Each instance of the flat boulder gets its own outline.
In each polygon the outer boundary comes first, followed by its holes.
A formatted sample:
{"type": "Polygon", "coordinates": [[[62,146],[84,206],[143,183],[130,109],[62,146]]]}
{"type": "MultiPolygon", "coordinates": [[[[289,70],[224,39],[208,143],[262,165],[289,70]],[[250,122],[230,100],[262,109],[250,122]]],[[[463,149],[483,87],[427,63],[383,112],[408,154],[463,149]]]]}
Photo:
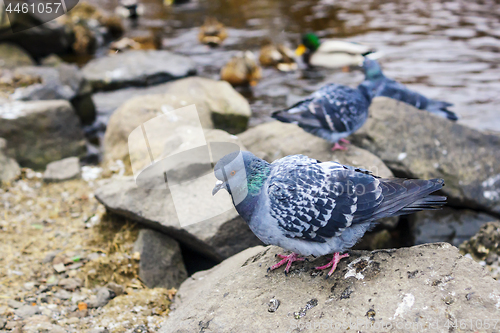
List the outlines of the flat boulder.
{"type": "MultiPolygon", "coordinates": [[[[308,262],[294,263],[289,274],[285,275],[282,268],[267,273],[267,268],[277,261],[275,255],[283,251],[277,247],[254,247],[231,257],[210,270],[196,273],[182,284],[174,300],[171,312],[161,328],[159,333],[210,332],[298,332],[304,331],[327,332],[365,331],[444,332],[463,320],[474,318],[472,325],[488,324],[492,326],[499,314],[500,286],[479,264],[459,254],[458,249],[446,243],[434,243],[407,248],[372,251],[352,251],[349,258],[342,260],[333,275],[326,280],[324,271],[318,272],[314,267],[326,263],[329,258],[322,257],[308,262]]],[[[467,326],[463,331],[474,332],[483,329],[467,326]]]]}
{"type": "Polygon", "coordinates": [[[29,167],[37,170],[44,169],[48,163],[72,156],[81,157],[86,153],[86,146],[83,132],[80,126],[80,121],[70,103],[64,100],[49,100],[45,101],[31,101],[25,102],[17,101],[0,104],[0,136],[6,139],[9,144],[5,151],[8,156],[14,157],[21,166],[29,167]]]}
{"type": "Polygon", "coordinates": [[[190,58],[167,51],[147,50],[138,50],[136,51],[129,51],[92,60],[83,67],[83,73],[85,77],[91,84],[94,90],[114,90],[129,86],[145,86],[152,85],[176,79],[195,74],[196,70],[195,63],[190,58]]]}
{"type": "Polygon", "coordinates": [[[81,176],[81,171],[79,158],[75,157],[71,157],[60,160],[52,162],[48,164],[45,171],[43,175],[43,180],[48,183],[53,182],[60,182],[80,178],[81,176]]]}
{"type": "Polygon", "coordinates": [[[475,209],[480,209],[495,213],[500,213],[500,154],[500,136],[484,133],[417,109],[405,103],[384,97],[378,97],[373,100],[370,110],[370,116],[365,125],[352,136],[354,143],[380,157],[384,162],[396,175],[414,178],[444,178],[446,186],[441,191],[448,196],[448,201],[454,204],[475,209]]]}
{"type": "MultiPolygon", "coordinates": [[[[224,119],[229,122],[239,119],[232,128],[238,128],[244,130],[251,114],[249,105],[245,98],[225,82],[202,78],[194,77],[176,81],[167,85],[163,85],[165,93],[159,94],[143,95],[135,89],[131,91],[131,96],[136,92],[140,95],[131,98],[121,105],[111,116],[108,123],[104,139],[104,162],[119,160],[127,161],[129,159],[128,138],[132,131],[151,119],[192,104],[196,106],[200,122],[183,122],[173,118],[171,127],[164,129],[165,135],[170,135],[181,125],[197,126],[201,125],[204,129],[211,129],[215,127],[225,128],[220,121],[224,119]]],[[[117,99],[123,99],[123,95],[116,95],[112,92],[101,93],[96,102],[98,109],[103,107],[109,111],[113,110],[117,99]],[[105,95],[111,94],[108,99],[105,95]]]]}

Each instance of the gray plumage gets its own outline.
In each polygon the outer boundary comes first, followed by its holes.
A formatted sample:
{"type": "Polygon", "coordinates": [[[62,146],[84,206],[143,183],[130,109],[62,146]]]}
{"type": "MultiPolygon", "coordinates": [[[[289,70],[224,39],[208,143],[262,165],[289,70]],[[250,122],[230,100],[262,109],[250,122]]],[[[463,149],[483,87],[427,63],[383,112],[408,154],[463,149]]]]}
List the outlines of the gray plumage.
{"type": "Polygon", "coordinates": [[[287,156],[270,164],[247,152],[228,154],[218,162],[215,168],[215,175],[219,182],[214,191],[224,188],[231,194],[236,209],[259,239],[265,243],[279,246],[305,256],[311,255],[320,256],[349,249],[381,218],[406,214],[421,210],[436,209],[445,203],[446,197],[428,195],[442,188],[444,184],[442,179],[425,180],[409,179],[380,179],[366,171],[334,162],[321,162],[302,155],[287,156]]]}
{"type": "Polygon", "coordinates": [[[459,119],[455,113],[446,108],[453,106],[453,104],[442,101],[430,99],[416,92],[409,89],[402,84],[394,80],[385,77],[379,64],[374,60],[365,58],[363,65],[363,70],[365,74],[365,80],[358,87],[358,89],[368,90],[373,97],[383,96],[395,99],[404,102],[422,110],[426,110],[445,118],[455,121],[459,119]]]}
{"type": "Polygon", "coordinates": [[[296,124],[308,132],[318,136],[332,143],[335,143],[353,133],[357,130],[364,124],[368,117],[368,108],[371,102],[371,95],[365,91],[363,86],[361,89],[354,89],[346,86],[334,84],[328,84],[294,105],[287,109],[274,112],[272,116],[277,119],[283,122],[296,124]]]}

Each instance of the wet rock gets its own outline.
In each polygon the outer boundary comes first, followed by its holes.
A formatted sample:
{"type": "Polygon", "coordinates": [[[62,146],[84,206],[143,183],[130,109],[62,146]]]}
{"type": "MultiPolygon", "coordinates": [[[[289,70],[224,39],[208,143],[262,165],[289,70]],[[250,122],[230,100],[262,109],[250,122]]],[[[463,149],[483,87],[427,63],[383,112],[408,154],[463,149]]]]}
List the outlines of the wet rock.
{"type": "MultiPolygon", "coordinates": [[[[132,177],[121,179],[113,179],[106,182],[95,191],[96,198],[110,211],[154,229],[160,230],[188,247],[213,259],[219,261],[249,247],[260,244],[259,240],[255,237],[246,224],[234,209],[199,223],[184,226],[180,225],[177,213],[184,213],[176,210],[171,194],[169,190],[139,188],[132,177]]],[[[200,200],[197,209],[202,212],[208,214],[218,208],[211,202],[200,200]]]]}
{"type": "Polygon", "coordinates": [[[187,57],[175,54],[167,51],[138,50],[121,53],[111,56],[94,59],[87,64],[83,69],[83,73],[86,79],[90,81],[94,90],[112,90],[130,86],[144,86],[156,84],[195,74],[196,70],[194,62],[187,57]]]}
{"type": "MultiPolygon", "coordinates": [[[[252,128],[238,135],[238,137],[246,148],[257,156],[271,162],[275,160],[289,155],[300,154],[323,161],[335,161],[347,165],[358,167],[369,170],[379,177],[388,178],[394,176],[388,168],[379,158],[366,150],[350,145],[348,151],[331,151],[332,145],[325,140],[306,132],[296,125],[283,123],[278,121],[268,122],[252,128]]],[[[383,219],[379,223],[385,227],[392,228],[396,226],[399,220],[396,216],[388,219],[383,219]]]]}
{"type": "Polygon", "coordinates": [[[36,314],[40,313],[40,309],[38,306],[26,305],[21,306],[21,307],[14,311],[15,315],[22,318],[27,318],[35,315],[36,314]]]}
{"type": "Polygon", "coordinates": [[[165,288],[178,288],[183,281],[187,278],[187,272],[183,262],[180,247],[176,241],[164,234],[150,229],[142,229],[139,233],[138,238],[134,245],[134,252],[140,252],[140,257],[139,276],[142,282],[149,288],[154,288],[158,287],[165,288]]]}
{"type": "Polygon", "coordinates": [[[95,297],[96,298],[91,298],[87,303],[89,308],[97,308],[105,306],[112,299],[114,295],[113,294],[108,288],[104,287],[100,288],[99,288],[95,297]]]}
{"type": "Polygon", "coordinates": [[[443,208],[445,209],[434,211],[425,211],[416,213],[409,216],[412,233],[416,245],[421,244],[439,242],[448,242],[453,245],[458,247],[463,242],[467,240],[476,234],[482,226],[488,222],[495,221],[496,218],[483,213],[479,213],[471,210],[458,210],[450,208],[443,208]]]}
{"type": "Polygon", "coordinates": [[[257,332],[283,331],[296,332],[314,327],[316,332],[348,331],[352,330],[367,331],[373,328],[372,323],[380,325],[380,331],[390,331],[391,327],[381,325],[403,325],[405,332],[438,332],[447,320],[453,321],[468,317],[494,318],[499,312],[497,305],[500,295],[500,286],[475,262],[460,255],[456,248],[446,243],[436,243],[394,250],[364,251],[353,251],[348,259],[340,263],[332,277],[325,279],[325,272],[318,273],[312,268],[328,261],[325,257],[294,265],[287,277],[281,269],[268,273],[266,268],[276,262],[275,254],[283,252],[278,247],[255,247],[238,254],[208,271],[198,272],[182,284],[174,301],[171,312],[159,332],[161,333],[198,331],[202,325],[204,332],[244,332],[250,327],[257,332]],[[280,305],[275,312],[268,312],[270,298],[280,299],[280,305]],[[471,292],[476,301],[468,301],[465,296],[471,292]],[[452,295],[453,301],[445,298],[452,295]]]}
{"type": "Polygon", "coordinates": [[[436,116],[430,113],[420,111],[404,103],[383,97],[376,97],[372,103],[370,110],[370,117],[364,126],[352,136],[355,144],[379,156],[392,171],[395,175],[413,178],[444,178],[446,186],[441,191],[448,196],[448,201],[453,204],[475,209],[481,209],[500,214],[500,166],[497,162],[500,158],[500,136],[481,133],[481,132],[436,116]]]}
{"type": "Polygon", "coordinates": [[[40,58],[53,53],[62,54],[70,50],[72,41],[71,32],[65,29],[64,25],[55,20],[50,21],[33,27],[33,23],[38,24],[43,23],[36,17],[28,14],[18,13],[13,20],[9,19],[11,25],[13,29],[19,29],[15,34],[9,26],[0,28],[0,43],[9,42],[18,45],[28,52],[33,58],[40,58]],[[20,31],[21,28],[26,28],[26,30],[20,31]]]}
{"type": "Polygon", "coordinates": [[[13,159],[5,156],[4,151],[7,146],[7,142],[4,138],[0,138],[0,184],[3,182],[9,182],[15,179],[20,175],[21,171],[17,162],[13,159]]]}
{"type": "Polygon", "coordinates": [[[48,163],[72,156],[81,156],[86,152],[84,136],[80,126],[80,122],[69,102],[62,100],[50,100],[52,101],[9,102],[0,105],[0,136],[6,139],[9,144],[6,150],[7,155],[14,157],[21,165],[35,169],[44,169],[48,163]]]}
{"type": "Polygon", "coordinates": [[[21,66],[30,66],[35,64],[33,60],[29,54],[25,50],[14,44],[8,43],[0,43],[0,68],[13,68],[21,66]]]}
{"type": "MultiPolygon", "coordinates": [[[[91,96],[92,90],[88,80],[87,82],[76,65],[71,65],[62,63],[54,67],[26,66],[28,67],[19,67],[11,71],[10,75],[13,77],[29,77],[38,78],[39,84],[36,80],[30,85],[23,87],[17,87],[9,96],[11,100],[31,101],[38,100],[47,100],[64,99],[70,101],[81,120],[85,124],[90,124],[95,120],[96,114],[95,108],[91,96]]],[[[9,73],[2,73],[5,76],[9,73]]]]}
{"type": "Polygon", "coordinates": [[[43,180],[46,182],[59,182],[74,179],[80,178],[81,174],[79,158],[75,157],[70,157],[65,159],[49,163],[43,175],[43,180]]]}

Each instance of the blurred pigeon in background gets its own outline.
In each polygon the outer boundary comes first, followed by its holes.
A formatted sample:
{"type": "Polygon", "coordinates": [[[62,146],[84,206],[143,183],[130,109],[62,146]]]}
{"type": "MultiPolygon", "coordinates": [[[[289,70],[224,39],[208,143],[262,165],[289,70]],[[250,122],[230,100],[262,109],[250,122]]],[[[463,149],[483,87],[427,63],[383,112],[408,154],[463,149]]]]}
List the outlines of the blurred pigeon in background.
{"type": "Polygon", "coordinates": [[[277,119],[283,122],[296,124],[306,131],[322,138],[334,144],[332,150],[347,150],[347,147],[339,145],[339,142],[350,143],[345,138],[356,131],[364,124],[368,117],[368,109],[372,98],[368,90],[363,87],[356,89],[341,85],[335,84],[328,84],[297,103],[289,108],[284,110],[274,112],[272,116],[277,119]]]}
{"type": "Polygon", "coordinates": [[[334,257],[328,264],[317,269],[332,267],[328,276],[333,273],[340,259],[349,255],[340,253],[350,248],[381,218],[412,213],[417,211],[437,209],[446,202],[446,197],[429,195],[445,186],[442,179],[423,180],[413,179],[380,179],[363,170],[333,162],[321,162],[302,155],[291,155],[270,163],[260,159],[248,152],[234,152],[223,157],[215,166],[215,175],[218,180],[213,191],[214,196],[220,189],[226,189],[231,196],[236,209],[256,236],[266,244],[276,245],[293,252],[289,256],[281,255],[282,260],[269,269],[273,270],[287,263],[285,272],[289,272],[292,262],[305,259],[297,256],[321,256],[334,253],[334,257]]]}
{"type": "Polygon", "coordinates": [[[446,109],[454,104],[446,102],[430,99],[418,93],[407,88],[402,84],[394,80],[385,77],[380,66],[376,60],[365,58],[363,64],[363,70],[365,74],[365,80],[358,87],[358,89],[364,89],[370,92],[373,97],[383,96],[398,100],[411,105],[421,110],[425,110],[443,117],[454,121],[458,120],[458,116],[453,112],[446,109]]]}

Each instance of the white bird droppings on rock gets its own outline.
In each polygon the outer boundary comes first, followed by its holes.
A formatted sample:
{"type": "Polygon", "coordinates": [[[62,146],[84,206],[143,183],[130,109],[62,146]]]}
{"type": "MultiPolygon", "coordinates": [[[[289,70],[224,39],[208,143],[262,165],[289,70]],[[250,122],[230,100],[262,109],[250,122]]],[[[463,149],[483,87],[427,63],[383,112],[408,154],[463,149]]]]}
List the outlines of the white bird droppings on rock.
{"type": "Polygon", "coordinates": [[[401,152],[398,156],[398,160],[401,161],[403,160],[407,157],[407,153],[402,152],[402,154],[401,152]]]}
{"type": "Polygon", "coordinates": [[[402,301],[398,306],[393,317],[392,316],[391,320],[403,315],[406,312],[411,309],[415,301],[415,297],[411,294],[407,293],[409,294],[406,294],[402,301]]]}

